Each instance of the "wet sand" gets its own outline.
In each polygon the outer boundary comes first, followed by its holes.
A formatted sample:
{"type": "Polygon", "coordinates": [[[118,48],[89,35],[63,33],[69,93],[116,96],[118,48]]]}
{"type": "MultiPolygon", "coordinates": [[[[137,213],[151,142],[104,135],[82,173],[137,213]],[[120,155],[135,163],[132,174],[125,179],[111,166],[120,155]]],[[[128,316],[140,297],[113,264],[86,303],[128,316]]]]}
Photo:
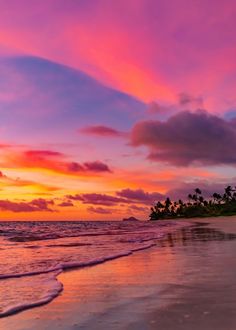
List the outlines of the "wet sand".
{"type": "Polygon", "coordinates": [[[203,224],[195,227],[184,228],[173,234],[169,234],[166,238],[159,241],[157,246],[147,250],[138,252],[130,256],[118,259],[92,267],[62,273],[59,277],[65,287],[62,294],[50,304],[23,312],[0,320],[0,329],[14,330],[79,329],[93,330],[106,329],[136,329],[193,330],[197,329],[206,330],[236,330],[236,317],[235,313],[236,303],[236,260],[235,256],[236,246],[236,216],[226,218],[208,219],[200,220],[203,224]]]}

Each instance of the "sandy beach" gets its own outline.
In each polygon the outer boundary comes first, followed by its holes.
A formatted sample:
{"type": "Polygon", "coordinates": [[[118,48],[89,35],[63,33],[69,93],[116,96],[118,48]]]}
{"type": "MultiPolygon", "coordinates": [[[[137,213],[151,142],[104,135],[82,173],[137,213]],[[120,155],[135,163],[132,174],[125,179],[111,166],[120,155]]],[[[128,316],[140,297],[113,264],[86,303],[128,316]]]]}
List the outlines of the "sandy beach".
{"type": "Polygon", "coordinates": [[[236,328],[236,318],[234,313],[236,304],[236,291],[235,272],[236,266],[234,253],[236,245],[235,235],[236,231],[236,217],[205,219],[202,225],[195,227],[188,227],[171,234],[160,240],[157,246],[144,251],[140,251],[132,255],[91,267],[64,272],[58,276],[64,287],[62,294],[49,304],[44,306],[28,310],[0,320],[0,328],[9,330],[80,329],[172,329],[232,330],[236,328]]]}

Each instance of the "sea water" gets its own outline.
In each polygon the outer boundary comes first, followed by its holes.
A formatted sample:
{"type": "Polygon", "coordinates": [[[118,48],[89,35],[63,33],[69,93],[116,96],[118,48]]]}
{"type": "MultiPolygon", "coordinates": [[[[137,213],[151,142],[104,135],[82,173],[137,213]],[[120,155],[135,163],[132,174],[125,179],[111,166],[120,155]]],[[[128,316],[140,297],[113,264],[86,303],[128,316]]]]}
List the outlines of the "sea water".
{"type": "Polygon", "coordinates": [[[130,221],[124,221],[120,222],[116,221],[73,221],[41,222],[36,221],[32,222],[14,221],[16,222],[0,222],[0,317],[7,316],[13,313],[49,302],[59,294],[63,289],[62,285],[57,279],[57,275],[64,270],[69,268],[90,266],[116,258],[128,255],[136,251],[152,247],[157,239],[163,236],[166,230],[171,226],[176,226],[176,222],[166,221],[159,224],[150,222],[130,221]]]}

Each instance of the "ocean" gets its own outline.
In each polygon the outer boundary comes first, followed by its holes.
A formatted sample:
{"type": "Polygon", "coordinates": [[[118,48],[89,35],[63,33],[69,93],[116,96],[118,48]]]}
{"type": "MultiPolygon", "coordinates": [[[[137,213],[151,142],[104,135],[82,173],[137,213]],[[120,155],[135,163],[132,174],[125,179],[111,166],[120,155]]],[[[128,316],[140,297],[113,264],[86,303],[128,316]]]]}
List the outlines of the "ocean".
{"type": "Polygon", "coordinates": [[[7,316],[14,313],[49,302],[61,293],[63,289],[62,285],[57,279],[57,275],[64,270],[74,267],[83,267],[90,266],[120,257],[129,255],[137,251],[149,248],[155,245],[157,239],[161,238],[170,227],[177,226],[175,222],[169,221],[158,223],[135,221],[73,221],[41,222],[37,221],[31,222],[16,221],[12,222],[0,222],[0,317],[7,316]]]}

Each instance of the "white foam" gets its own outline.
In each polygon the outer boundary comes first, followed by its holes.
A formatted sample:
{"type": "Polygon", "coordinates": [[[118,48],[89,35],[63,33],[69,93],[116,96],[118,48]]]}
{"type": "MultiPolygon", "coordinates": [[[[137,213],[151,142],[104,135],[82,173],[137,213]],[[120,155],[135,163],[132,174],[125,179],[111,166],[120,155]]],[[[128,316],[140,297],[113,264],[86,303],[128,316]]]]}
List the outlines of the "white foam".
{"type": "MultiPolygon", "coordinates": [[[[150,248],[156,245],[155,240],[161,237],[171,229],[166,226],[156,226],[152,224],[133,224],[127,225],[122,223],[92,224],[81,225],[85,227],[82,233],[80,226],[76,224],[79,229],[78,236],[68,225],[63,223],[58,225],[59,229],[53,224],[51,229],[50,225],[44,230],[51,231],[56,229],[59,234],[61,228],[67,226],[64,234],[65,237],[57,239],[55,245],[55,239],[51,240],[49,245],[47,236],[51,233],[42,233],[34,223],[33,234],[40,237],[44,236],[46,240],[37,240],[37,246],[41,249],[30,249],[32,242],[19,242],[15,243],[15,248],[11,241],[9,245],[5,245],[5,250],[0,253],[0,268],[3,272],[0,276],[0,287],[4,288],[4,283],[11,288],[10,297],[8,293],[4,296],[0,291],[0,317],[4,317],[23,310],[45,304],[53,300],[63,290],[62,285],[57,279],[58,274],[67,269],[92,266],[111,260],[130,255],[134,252],[150,248]],[[28,294],[27,287],[27,283],[32,283],[31,288],[35,288],[35,292],[31,295],[28,294]],[[88,233],[86,232],[90,225],[94,231],[94,236],[91,232],[91,227],[88,233]],[[106,226],[110,229],[103,230],[106,226]],[[24,254],[25,258],[20,257],[24,254]],[[100,232],[96,235],[97,230],[100,232]],[[5,260],[9,260],[7,264],[5,260]]],[[[24,223],[24,232],[32,230],[24,223]]],[[[177,229],[181,225],[176,225],[172,226],[177,229]]],[[[14,226],[9,228],[14,232],[14,226]]],[[[167,225],[176,224],[166,222],[167,225]]]]}
{"type": "MultiPolygon", "coordinates": [[[[58,281],[56,277],[58,273],[55,274],[50,276],[47,281],[48,283],[44,292],[42,288],[40,291],[40,296],[35,300],[30,300],[26,302],[25,301],[21,302],[17,302],[17,300],[21,300],[22,297],[18,296],[14,302],[10,304],[5,303],[7,304],[2,309],[1,307],[0,316],[1,317],[5,317],[19,312],[27,309],[43,305],[48,303],[57,297],[63,289],[63,287],[62,283],[58,281]]],[[[43,281],[37,283],[39,286],[43,284],[43,281]]],[[[44,283],[46,282],[45,280],[44,283]]]]}

